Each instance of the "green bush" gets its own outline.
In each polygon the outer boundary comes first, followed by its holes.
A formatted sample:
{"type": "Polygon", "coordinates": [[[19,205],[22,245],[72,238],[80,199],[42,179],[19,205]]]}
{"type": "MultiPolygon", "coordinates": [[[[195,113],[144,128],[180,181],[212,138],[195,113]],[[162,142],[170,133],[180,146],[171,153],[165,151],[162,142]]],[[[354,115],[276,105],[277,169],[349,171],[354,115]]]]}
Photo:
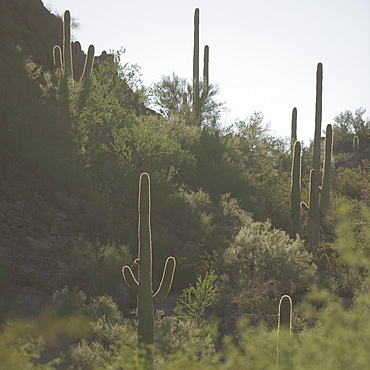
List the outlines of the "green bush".
{"type": "Polygon", "coordinates": [[[219,253],[216,264],[218,273],[220,277],[220,295],[224,300],[224,304],[233,301],[238,304],[240,312],[248,315],[255,320],[263,319],[271,321],[271,313],[282,295],[287,294],[291,296],[303,294],[313,282],[316,272],[316,268],[312,262],[312,256],[305,249],[303,241],[290,239],[284,231],[271,228],[271,222],[255,222],[249,218],[224,252],[219,253]]]}
{"type": "Polygon", "coordinates": [[[98,295],[110,294],[115,288],[122,278],[121,273],[121,269],[123,265],[132,259],[127,245],[108,242],[104,244],[97,239],[90,241],[80,238],[73,243],[70,252],[70,256],[71,262],[77,276],[86,286],[87,292],[98,295]]]}

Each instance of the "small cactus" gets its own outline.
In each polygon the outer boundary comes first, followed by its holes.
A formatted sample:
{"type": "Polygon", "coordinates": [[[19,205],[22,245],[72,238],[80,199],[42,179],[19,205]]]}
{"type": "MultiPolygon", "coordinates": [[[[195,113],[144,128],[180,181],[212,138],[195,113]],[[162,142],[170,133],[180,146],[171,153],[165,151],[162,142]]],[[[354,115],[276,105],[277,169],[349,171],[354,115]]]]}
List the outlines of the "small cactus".
{"type": "Polygon", "coordinates": [[[138,278],[136,279],[130,267],[125,265],[122,270],[123,277],[126,283],[132,291],[137,295],[138,315],[138,334],[140,343],[150,345],[154,343],[154,303],[160,303],[166,298],[171,288],[176,265],[176,261],[174,257],[168,257],[165,264],[161,282],[157,290],[153,295],[152,284],[152,246],[150,216],[151,210],[150,187],[150,176],[146,173],[142,173],[139,180],[139,188],[138,209],[139,213],[138,232],[138,259],[134,261],[138,266],[138,278]]]}
{"type": "Polygon", "coordinates": [[[291,346],[292,324],[292,300],[289,295],[285,295],[280,298],[278,313],[278,329],[277,336],[278,334],[277,349],[277,359],[276,363],[278,368],[291,369],[291,346]]]}
{"type": "Polygon", "coordinates": [[[327,283],[327,265],[328,257],[326,253],[322,254],[318,262],[319,281],[319,285],[322,287],[325,287],[327,283]]]}
{"type": "Polygon", "coordinates": [[[359,157],[359,139],[357,135],[353,137],[353,151],[354,159],[357,161],[359,157]]]}

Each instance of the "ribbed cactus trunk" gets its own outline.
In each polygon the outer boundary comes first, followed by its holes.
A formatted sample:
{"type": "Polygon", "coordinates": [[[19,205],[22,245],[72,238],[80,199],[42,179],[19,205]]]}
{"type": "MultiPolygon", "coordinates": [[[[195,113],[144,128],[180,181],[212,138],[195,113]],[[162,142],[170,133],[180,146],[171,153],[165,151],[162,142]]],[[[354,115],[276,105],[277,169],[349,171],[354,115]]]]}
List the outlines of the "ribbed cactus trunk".
{"type": "Polygon", "coordinates": [[[294,145],[297,140],[297,108],[293,108],[292,114],[291,129],[291,152],[294,153],[294,145]]]}
{"type": "Polygon", "coordinates": [[[357,135],[353,137],[353,153],[355,161],[358,162],[359,156],[359,139],[357,135]]]}
{"type": "Polygon", "coordinates": [[[319,281],[319,286],[323,288],[325,288],[327,284],[327,266],[328,258],[327,254],[322,254],[318,262],[319,281]]]}
{"type": "Polygon", "coordinates": [[[313,164],[313,169],[318,173],[320,172],[321,144],[321,134],[322,112],[322,93],[323,89],[322,85],[323,79],[323,67],[321,63],[317,64],[316,83],[316,97],[315,120],[315,126],[314,141],[313,164]]]}
{"type": "Polygon", "coordinates": [[[208,95],[209,87],[209,47],[207,44],[204,49],[204,59],[203,74],[202,91],[201,95],[199,89],[200,85],[199,76],[200,75],[199,58],[200,49],[199,36],[199,21],[200,17],[198,8],[196,8],[194,15],[194,37],[193,60],[193,112],[196,124],[201,127],[202,121],[202,106],[204,105],[208,95]]]}
{"type": "Polygon", "coordinates": [[[292,210],[293,232],[295,237],[300,235],[300,223],[301,195],[300,197],[301,191],[301,143],[297,140],[294,145],[294,148],[292,162],[291,187],[291,198],[292,210]]]}
{"type": "Polygon", "coordinates": [[[313,253],[317,250],[319,244],[320,226],[319,198],[319,174],[314,168],[310,172],[310,189],[309,198],[308,219],[308,234],[307,236],[308,250],[313,253]]]}
{"type": "Polygon", "coordinates": [[[331,161],[332,155],[332,145],[333,141],[332,126],[328,124],[326,130],[324,167],[323,176],[321,181],[321,131],[322,107],[322,90],[323,68],[320,62],[317,67],[316,90],[316,102],[315,125],[314,147],[313,158],[313,168],[310,173],[310,195],[309,206],[303,203],[301,207],[308,211],[308,232],[307,241],[309,251],[313,253],[317,252],[320,239],[320,234],[321,218],[325,216],[329,208],[330,200],[331,161]]]}
{"type": "Polygon", "coordinates": [[[331,172],[332,153],[333,139],[333,132],[332,125],[328,124],[326,128],[325,145],[324,170],[323,171],[322,184],[320,200],[320,216],[324,218],[328,211],[330,203],[330,194],[331,172]]]}
{"type": "Polygon", "coordinates": [[[71,43],[71,16],[69,10],[66,10],[64,14],[63,33],[63,55],[64,73],[67,79],[72,78],[73,78],[72,54],[71,43]]]}
{"type": "Polygon", "coordinates": [[[174,275],[176,264],[174,257],[168,257],[166,261],[160,285],[156,293],[153,295],[152,284],[152,247],[150,217],[151,211],[150,186],[150,177],[146,172],[140,175],[139,186],[138,208],[139,212],[138,233],[138,259],[135,261],[138,266],[138,279],[135,278],[130,266],[124,266],[122,270],[124,279],[131,290],[137,295],[138,317],[138,332],[139,342],[146,345],[152,345],[154,342],[154,303],[159,303],[164,300],[170,291],[174,275]]]}
{"type": "Polygon", "coordinates": [[[199,9],[196,7],[194,15],[194,35],[193,58],[193,111],[195,114],[195,118],[197,122],[200,121],[201,108],[199,94],[199,9]]]}
{"type": "Polygon", "coordinates": [[[278,313],[278,329],[277,352],[277,359],[276,364],[278,369],[291,369],[291,345],[292,323],[292,300],[289,295],[285,295],[280,298],[278,313]]]}
{"type": "Polygon", "coordinates": [[[207,44],[204,49],[204,57],[203,76],[203,87],[201,101],[202,99],[202,104],[204,104],[206,99],[208,95],[209,83],[209,47],[207,44]]]}
{"type": "Polygon", "coordinates": [[[138,245],[138,254],[139,258],[138,267],[138,316],[140,317],[139,324],[138,333],[143,343],[149,344],[153,344],[154,338],[154,310],[152,286],[152,245],[150,225],[150,215],[151,211],[150,206],[150,191],[149,176],[142,175],[139,185],[139,222],[138,245]]]}

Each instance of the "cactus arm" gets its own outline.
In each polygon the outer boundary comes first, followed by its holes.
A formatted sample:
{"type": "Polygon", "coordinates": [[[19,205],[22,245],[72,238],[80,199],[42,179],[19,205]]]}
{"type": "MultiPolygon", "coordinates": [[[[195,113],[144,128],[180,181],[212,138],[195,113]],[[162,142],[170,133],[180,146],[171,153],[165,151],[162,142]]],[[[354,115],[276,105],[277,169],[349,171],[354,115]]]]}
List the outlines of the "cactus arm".
{"type": "Polygon", "coordinates": [[[293,108],[292,114],[291,131],[291,148],[292,154],[294,151],[294,145],[297,140],[297,108],[293,108]]]}
{"type": "Polygon", "coordinates": [[[66,10],[64,14],[63,33],[63,61],[65,73],[65,76],[68,78],[73,77],[72,73],[73,69],[72,64],[71,38],[71,16],[69,10],[66,10]]]}
{"type": "Polygon", "coordinates": [[[317,173],[313,168],[310,173],[310,198],[309,202],[308,223],[308,234],[307,238],[309,250],[311,252],[315,252],[317,249],[319,243],[320,223],[319,199],[320,195],[319,182],[318,184],[319,179],[317,173]]]}
{"type": "Polygon", "coordinates": [[[301,143],[297,140],[294,145],[294,153],[292,163],[292,177],[291,189],[292,211],[293,229],[294,235],[300,234],[300,204],[301,182],[301,143]]]}
{"type": "Polygon", "coordinates": [[[82,80],[86,81],[90,78],[92,71],[94,61],[94,57],[95,51],[94,45],[90,45],[88,49],[88,52],[86,57],[85,62],[84,68],[82,76],[82,80]]]}
{"type": "Polygon", "coordinates": [[[207,44],[204,49],[204,57],[203,76],[203,82],[202,99],[203,105],[208,95],[209,85],[209,47],[207,44]]]}
{"type": "Polygon", "coordinates": [[[319,281],[319,283],[321,286],[325,286],[327,278],[327,265],[328,257],[326,253],[322,254],[318,262],[319,281]]]}
{"type": "Polygon", "coordinates": [[[57,70],[58,69],[62,70],[62,54],[61,49],[59,45],[55,45],[53,48],[53,58],[54,66],[57,70]]]}
{"type": "Polygon", "coordinates": [[[325,216],[329,208],[330,200],[330,191],[331,169],[332,150],[333,140],[333,136],[332,125],[328,124],[326,130],[325,149],[324,172],[323,173],[322,190],[320,200],[320,212],[322,216],[325,216]]]}
{"type": "Polygon", "coordinates": [[[168,257],[165,263],[164,269],[161,281],[159,287],[157,291],[154,295],[153,297],[154,299],[154,303],[158,304],[162,302],[167,296],[171,288],[174,276],[174,274],[176,266],[176,261],[174,257],[168,257]]]}
{"type": "Polygon", "coordinates": [[[138,282],[129,266],[124,266],[122,269],[122,274],[125,281],[128,286],[134,294],[137,294],[138,290],[138,282]]]}
{"type": "Polygon", "coordinates": [[[355,160],[358,160],[359,156],[359,139],[357,135],[356,134],[353,138],[353,152],[355,160]]]}
{"type": "Polygon", "coordinates": [[[323,71],[323,67],[321,63],[318,63],[317,67],[316,82],[316,98],[315,121],[315,127],[314,142],[313,165],[313,169],[319,173],[320,169],[320,163],[321,141],[321,132],[322,110],[322,89],[323,71]]]}

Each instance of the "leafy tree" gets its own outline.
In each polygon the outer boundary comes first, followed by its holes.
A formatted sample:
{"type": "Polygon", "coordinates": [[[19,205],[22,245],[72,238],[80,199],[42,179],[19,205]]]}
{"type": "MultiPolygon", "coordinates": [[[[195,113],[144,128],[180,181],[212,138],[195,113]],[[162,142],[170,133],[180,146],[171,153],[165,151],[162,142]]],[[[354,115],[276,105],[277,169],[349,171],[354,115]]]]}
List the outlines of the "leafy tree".
{"type": "Polygon", "coordinates": [[[364,117],[367,109],[361,108],[357,108],[354,113],[348,110],[341,113],[334,118],[334,154],[352,152],[353,149],[352,144],[354,135],[358,136],[360,144],[359,152],[365,158],[370,159],[370,119],[364,117]]]}
{"type": "Polygon", "coordinates": [[[217,291],[214,284],[217,278],[217,276],[214,270],[208,270],[204,277],[198,276],[195,286],[190,285],[188,288],[184,289],[182,294],[180,296],[177,304],[173,312],[178,315],[181,319],[193,321],[199,325],[204,318],[206,308],[212,305],[216,297],[217,291]]]}
{"type": "MultiPolygon", "coordinates": [[[[163,76],[160,81],[152,85],[151,90],[151,100],[153,108],[157,110],[162,115],[167,118],[169,122],[176,123],[184,122],[188,125],[196,124],[196,120],[191,108],[193,104],[193,98],[192,85],[185,79],[178,77],[174,72],[171,76],[163,76]]],[[[215,97],[219,91],[216,85],[210,84],[207,97],[202,104],[201,110],[202,122],[204,126],[217,126],[223,106],[223,104],[215,100],[215,97]]],[[[200,92],[202,91],[203,85],[200,83],[200,92]]]]}

